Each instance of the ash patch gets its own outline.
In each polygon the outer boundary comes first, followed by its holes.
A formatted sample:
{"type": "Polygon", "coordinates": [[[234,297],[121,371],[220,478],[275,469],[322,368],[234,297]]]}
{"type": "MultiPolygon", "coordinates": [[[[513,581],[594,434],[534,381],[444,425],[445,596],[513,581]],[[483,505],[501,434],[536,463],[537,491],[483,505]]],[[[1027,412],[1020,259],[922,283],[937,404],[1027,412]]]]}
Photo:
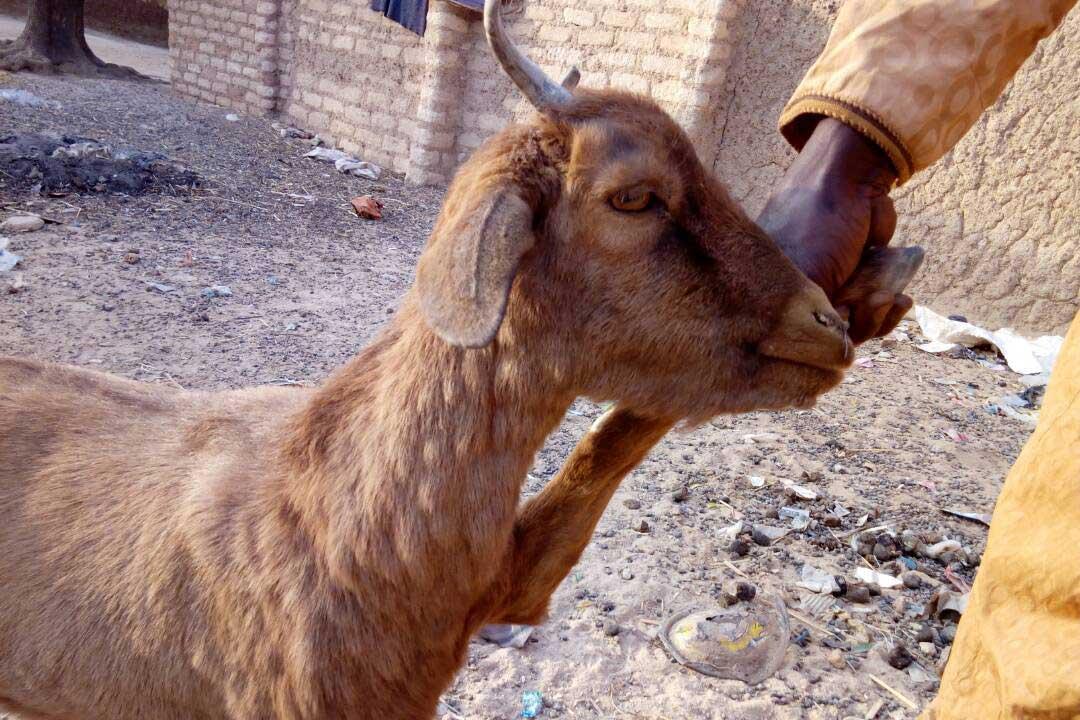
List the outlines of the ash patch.
{"type": "Polygon", "coordinates": [[[161,154],[130,149],[117,149],[93,139],[68,135],[16,134],[0,137],[0,170],[3,174],[0,185],[29,190],[50,196],[77,194],[109,193],[134,196],[149,193],[179,194],[189,192],[202,184],[197,174],[161,154]]]}

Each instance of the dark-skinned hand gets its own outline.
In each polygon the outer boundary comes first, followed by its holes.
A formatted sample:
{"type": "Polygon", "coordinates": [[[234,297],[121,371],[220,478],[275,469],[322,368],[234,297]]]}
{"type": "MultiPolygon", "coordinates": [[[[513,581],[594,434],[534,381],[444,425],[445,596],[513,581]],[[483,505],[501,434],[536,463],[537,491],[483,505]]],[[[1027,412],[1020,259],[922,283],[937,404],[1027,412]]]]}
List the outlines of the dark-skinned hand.
{"type": "Polygon", "coordinates": [[[835,119],[823,118],[772,194],[757,221],[804,273],[822,288],[831,299],[843,298],[843,303],[835,308],[849,323],[849,336],[856,343],[887,334],[897,325],[913,304],[908,295],[863,288],[845,288],[868,247],[889,245],[896,225],[896,213],[888,193],[896,178],[896,173],[886,154],[861,134],[835,119]]]}

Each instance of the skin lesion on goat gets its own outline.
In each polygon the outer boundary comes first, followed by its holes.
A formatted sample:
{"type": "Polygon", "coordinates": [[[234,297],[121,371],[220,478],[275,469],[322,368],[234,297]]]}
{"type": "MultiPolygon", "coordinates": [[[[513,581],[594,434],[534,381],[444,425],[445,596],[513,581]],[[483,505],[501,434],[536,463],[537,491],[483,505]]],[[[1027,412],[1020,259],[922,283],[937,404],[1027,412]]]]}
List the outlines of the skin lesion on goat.
{"type": "Polygon", "coordinates": [[[192,393],[151,386],[75,368],[10,358],[0,364],[0,707],[51,720],[428,718],[463,660],[469,639],[483,622],[538,621],[552,592],[580,555],[616,485],[676,421],[763,408],[804,407],[839,381],[853,354],[843,324],[825,297],[742,212],[701,164],[682,130],[649,99],[615,91],[570,90],[542,77],[504,35],[494,0],[484,14],[491,47],[540,114],[493,137],[458,171],[400,310],[377,339],[315,390],[260,388],[219,393],[192,393]],[[519,510],[519,492],[535,454],[576,396],[619,403],[584,439],[558,476],[519,510]]]}

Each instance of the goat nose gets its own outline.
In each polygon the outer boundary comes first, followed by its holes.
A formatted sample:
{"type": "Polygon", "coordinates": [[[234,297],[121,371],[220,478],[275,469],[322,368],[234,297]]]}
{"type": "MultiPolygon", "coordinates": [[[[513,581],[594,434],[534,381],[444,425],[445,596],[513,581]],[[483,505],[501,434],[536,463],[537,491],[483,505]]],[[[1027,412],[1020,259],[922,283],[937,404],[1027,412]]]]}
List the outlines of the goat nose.
{"type": "Polygon", "coordinates": [[[801,291],[795,294],[781,313],[777,324],[759,345],[759,351],[766,356],[829,369],[838,369],[848,366],[854,358],[854,348],[847,334],[847,324],[834,309],[823,292],[819,287],[808,282],[801,291]]]}

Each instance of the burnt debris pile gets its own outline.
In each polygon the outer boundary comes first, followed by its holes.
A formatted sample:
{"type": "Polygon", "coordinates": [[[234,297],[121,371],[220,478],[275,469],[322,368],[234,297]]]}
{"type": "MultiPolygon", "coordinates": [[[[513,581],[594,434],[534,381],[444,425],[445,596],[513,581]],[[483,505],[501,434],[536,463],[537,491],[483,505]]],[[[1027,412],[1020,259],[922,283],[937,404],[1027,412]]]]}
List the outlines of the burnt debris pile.
{"type": "Polygon", "coordinates": [[[102,193],[133,195],[148,193],[181,194],[199,187],[202,182],[197,174],[162,154],[131,149],[116,149],[93,139],[68,135],[14,134],[0,137],[0,186],[6,185],[15,189],[25,189],[51,196],[102,193]]]}

